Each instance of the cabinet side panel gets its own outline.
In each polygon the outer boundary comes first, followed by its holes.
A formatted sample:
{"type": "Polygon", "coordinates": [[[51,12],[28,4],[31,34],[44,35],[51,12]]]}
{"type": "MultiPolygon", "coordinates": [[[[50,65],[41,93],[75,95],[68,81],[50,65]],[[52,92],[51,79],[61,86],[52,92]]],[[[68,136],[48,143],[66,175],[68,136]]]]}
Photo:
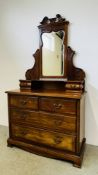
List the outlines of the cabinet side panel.
{"type": "Polygon", "coordinates": [[[77,154],[80,154],[82,143],[83,145],[83,138],[85,138],[85,111],[84,107],[85,103],[85,95],[83,94],[81,98],[82,99],[77,100],[77,142],[76,146],[77,144],[76,148],[77,152],[76,150],[77,154]]]}
{"type": "Polygon", "coordinates": [[[84,94],[80,102],[80,107],[81,105],[80,112],[80,146],[81,146],[83,139],[84,137],[85,139],[85,97],[84,94]]]}
{"type": "Polygon", "coordinates": [[[9,132],[9,138],[11,138],[11,133],[12,135],[11,130],[11,124],[10,111],[10,101],[9,103],[10,99],[10,95],[8,94],[7,93],[8,105],[8,120],[9,132]]]}

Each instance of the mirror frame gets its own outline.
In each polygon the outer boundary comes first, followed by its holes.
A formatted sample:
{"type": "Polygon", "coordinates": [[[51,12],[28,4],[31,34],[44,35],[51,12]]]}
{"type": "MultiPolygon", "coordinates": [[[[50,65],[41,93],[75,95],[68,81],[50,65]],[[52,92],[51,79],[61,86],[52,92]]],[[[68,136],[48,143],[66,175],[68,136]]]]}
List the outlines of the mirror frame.
{"type": "Polygon", "coordinates": [[[66,79],[67,77],[67,65],[66,65],[67,63],[66,58],[67,54],[67,50],[68,36],[68,26],[69,22],[67,21],[66,20],[66,19],[61,17],[61,15],[57,14],[55,18],[49,18],[45,16],[38,27],[39,31],[39,44],[40,60],[40,79],[66,79]],[[43,33],[48,33],[62,31],[60,30],[65,31],[63,32],[65,33],[63,42],[64,48],[64,66],[63,66],[64,68],[63,75],[59,76],[46,76],[42,75],[42,49],[43,45],[42,38],[43,33]]]}
{"type": "Polygon", "coordinates": [[[44,17],[39,26],[38,26],[40,34],[40,40],[39,44],[40,46],[33,55],[35,61],[31,69],[26,70],[25,75],[26,79],[24,80],[20,80],[19,79],[20,83],[19,85],[21,90],[32,90],[32,87],[36,81],[37,85],[38,83],[38,88],[40,84],[45,87],[47,84],[48,81],[48,84],[52,82],[53,83],[54,81],[54,86],[56,86],[55,82],[57,82],[61,81],[62,82],[58,84],[64,85],[64,89],[69,90],[74,90],[84,91],[85,87],[85,73],[83,69],[76,67],[73,63],[73,56],[75,55],[75,51],[69,46],[67,46],[68,38],[68,26],[69,22],[64,19],[66,18],[62,18],[60,14],[56,15],[56,18],[52,18],[44,17]],[[42,76],[42,42],[41,38],[42,34],[46,32],[59,31],[59,30],[63,30],[65,33],[66,34],[64,40],[65,51],[64,54],[64,74],[63,76],[49,77],[42,76]]]}

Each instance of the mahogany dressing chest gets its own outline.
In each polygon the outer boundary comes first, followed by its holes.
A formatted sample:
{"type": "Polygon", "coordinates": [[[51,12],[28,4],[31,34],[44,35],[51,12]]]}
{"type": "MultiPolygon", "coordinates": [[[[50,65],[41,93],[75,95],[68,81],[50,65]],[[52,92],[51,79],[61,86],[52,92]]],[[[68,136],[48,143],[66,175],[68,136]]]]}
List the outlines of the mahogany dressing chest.
{"type": "Polygon", "coordinates": [[[16,146],[20,148],[36,154],[44,156],[64,160],[72,161],[74,166],[81,167],[84,152],[85,144],[85,117],[84,113],[85,99],[85,74],[83,70],[79,68],[76,68],[73,64],[73,57],[75,53],[68,45],[68,28],[69,22],[58,14],[55,18],[44,17],[39,26],[39,49],[35,52],[34,56],[35,60],[34,66],[30,69],[26,71],[25,75],[26,79],[24,80],[20,80],[20,89],[12,91],[7,91],[8,97],[9,124],[9,137],[7,141],[8,146],[16,146]]]}

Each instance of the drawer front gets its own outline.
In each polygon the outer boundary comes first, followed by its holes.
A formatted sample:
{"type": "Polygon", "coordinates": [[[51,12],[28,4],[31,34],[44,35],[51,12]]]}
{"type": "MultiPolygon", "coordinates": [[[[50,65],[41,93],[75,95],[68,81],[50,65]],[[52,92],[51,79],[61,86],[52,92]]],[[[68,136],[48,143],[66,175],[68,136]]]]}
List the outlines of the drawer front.
{"type": "Polygon", "coordinates": [[[23,109],[27,108],[30,109],[34,109],[34,110],[38,109],[38,98],[36,97],[23,96],[19,95],[15,96],[17,95],[11,95],[9,99],[9,105],[13,107],[25,108],[23,109]]]}
{"type": "Polygon", "coordinates": [[[60,99],[50,98],[40,98],[39,105],[40,110],[52,112],[63,113],[76,114],[76,100],[69,99],[67,100],[60,99]]]}
{"type": "Polygon", "coordinates": [[[14,109],[10,109],[10,111],[11,121],[15,123],[17,122],[20,123],[26,123],[27,125],[36,126],[42,128],[49,128],[53,130],[59,130],[61,132],[67,132],[65,131],[72,132],[76,132],[76,120],[75,116],[73,117],[67,115],[65,116],[61,115],[57,115],[43,112],[27,111],[14,109]]]}
{"type": "Polygon", "coordinates": [[[70,151],[75,152],[75,138],[77,137],[70,135],[66,135],[54,132],[51,132],[44,130],[41,129],[39,130],[35,128],[30,128],[14,125],[12,125],[12,130],[13,136],[11,137],[15,138],[19,139],[17,138],[24,140],[22,139],[28,140],[28,141],[37,143],[45,145],[59,149],[66,150],[70,151]]]}

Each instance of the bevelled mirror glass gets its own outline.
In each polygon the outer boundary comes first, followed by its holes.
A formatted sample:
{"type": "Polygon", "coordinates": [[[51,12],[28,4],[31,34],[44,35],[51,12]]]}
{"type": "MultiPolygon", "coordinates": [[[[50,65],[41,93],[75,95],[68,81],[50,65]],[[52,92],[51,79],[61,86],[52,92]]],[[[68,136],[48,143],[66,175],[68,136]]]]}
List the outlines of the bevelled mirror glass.
{"type": "Polygon", "coordinates": [[[63,45],[64,37],[64,31],[60,30],[62,31],[47,33],[43,33],[42,36],[43,47],[42,48],[42,75],[45,76],[63,76],[64,72],[64,43],[63,45]]]}

